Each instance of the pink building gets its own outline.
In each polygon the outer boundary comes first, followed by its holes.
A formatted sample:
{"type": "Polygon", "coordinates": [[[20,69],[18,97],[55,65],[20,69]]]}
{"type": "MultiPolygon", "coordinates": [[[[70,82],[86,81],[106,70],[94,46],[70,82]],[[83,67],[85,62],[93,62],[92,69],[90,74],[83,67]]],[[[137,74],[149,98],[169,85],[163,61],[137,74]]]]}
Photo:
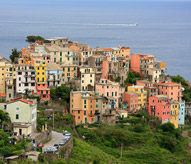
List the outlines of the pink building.
{"type": "Polygon", "coordinates": [[[131,71],[136,72],[137,72],[141,73],[141,59],[147,59],[147,55],[137,54],[131,54],[131,71]]]}
{"type": "Polygon", "coordinates": [[[120,93],[124,90],[121,90],[119,83],[113,82],[109,80],[105,79],[100,79],[99,84],[98,82],[95,86],[95,92],[99,94],[100,96],[104,96],[108,97],[110,96],[116,98],[116,107],[118,107],[119,103],[119,98],[120,98],[122,93],[120,93]]]}
{"type": "Polygon", "coordinates": [[[179,103],[182,99],[182,90],[181,92],[182,88],[182,85],[177,83],[169,82],[165,83],[162,83],[158,84],[159,91],[159,95],[162,94],[160,95],[165,95],[170,99],[177,101],[179,101],[179,103]]]}
{"type": "Polygon", "coordinates": [[[111,60],[111,56],[107,56],[103,59],[102,63],[101,68],[102,66],[102,73],[101,78],[108,79],[109,74],[112,73],[114,66],[113,67],[113,62],[111,60]]]}
{"type": "Polygon", "coordinates": [[[126,106],[129,110],[130,111],[135,112],[138,108],[138,94],[134,92],[124,92],[123,99],[124,104],[126,104],[126,106]]]}
{"type": "Polygon", "coordinates": [[[162,123],[166,123],[170,121],[171,119],[171,103],[167,96],[162,95],[159,95],[155,96],[149,97],[149,106],[148,110],[149,114],[154,116],[157,117],[161,118],[162,122],[162,123]]]}
{"type": "Polygon", "coordinates": [[[39,82],[37,83],[36,84],[36,93],[39,95],[40,99],[44,100],[48,100],[46,101],[50,100],[50,90],[51,89],[47,88],[47,82],[39,82]]]}

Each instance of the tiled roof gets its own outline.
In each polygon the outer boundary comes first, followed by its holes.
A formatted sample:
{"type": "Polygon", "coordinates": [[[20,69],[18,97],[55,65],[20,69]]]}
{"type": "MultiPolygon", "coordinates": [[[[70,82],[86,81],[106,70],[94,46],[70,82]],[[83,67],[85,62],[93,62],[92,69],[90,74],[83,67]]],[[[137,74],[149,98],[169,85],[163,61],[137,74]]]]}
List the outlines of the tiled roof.
{"type": "Polygon", "coordinates": [[[13,103],[19,101],[29,104],[33,105],[34,103],[30,101],[20,98],[15,98],[17,99],[12,100],[9,102],[8,103],[8,104],[13,103]]]}

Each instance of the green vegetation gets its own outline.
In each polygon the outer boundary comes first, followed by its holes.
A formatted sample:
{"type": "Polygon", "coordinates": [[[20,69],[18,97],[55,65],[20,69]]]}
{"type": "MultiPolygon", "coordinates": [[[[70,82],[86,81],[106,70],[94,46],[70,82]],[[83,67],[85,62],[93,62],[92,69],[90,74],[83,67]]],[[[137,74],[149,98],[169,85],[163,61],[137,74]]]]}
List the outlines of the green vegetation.
{"type": "Polygon", "coordinates": [[[42,37],[40,36],[36,36],[30,35],[32,36],[27,36],[26,42],[33,43],[35,43],[37,41],[42,41],[46,40],[42,37]]]}
{"type": "Polygon", "coordinates": [[[5,154],[11,154],[9,153],[15,154],[19,154],[21,153],[21,149],[25,149],[26,147],[27,142],[25,141],[19,142],[16,144],[11,143],[8,141],[10,141],[8,137],[10,136],[9,133],[4,132],[4,130],[2,129],[0,129],[0,154],[4,155],[5,154]]]}
{"type": "Polygon", "coordinates": [[[83,142],[79,139],[75,139],[74,148],[70,159],[70,163],[86,163],[90,162],[95,163],[108,163],[112,161],[120,163],[140,164],[138,163],[147,164],[168,164],[191,163],[191,154],[189,154],[185,148],[186,143],[191,142],[189,139],[183,138],[179,129],[175,129],[173,124],[169,123],[160,125],[158,118],[150,117],[146,112],[139,112],[139,113],[124,119],[121,119],[119,124],[115,126],[105,125],[92,125],[87,128],[82,127],[82,125],[77,126],[76,128],[79,135],[85,142],[83,142]],[[122,155],[122,159],[121,156],[121,148],[123,148],[122,155]],[[97,156],[98,161],[96,161],[95,156],[97,156]],[[110,160],[108,162],[108,155],[110,160]]]}
{"type": "Polygon", "coordinates": [[[8,115],[4,112],[1,110],[0,111],[0,128],[1,128],[5,129],[5,125],[6,127],[10,121],[10,119],[8,115]]]}
{"type": "Polygon", "coordinates": [[[115,78],[115,82],[120,82],[121,78],[120,76],[119,76],[115,78]]]}
{"type": "Polygon", "coordinates": [[[84,142],[79,139],[75,138],[74,141],[74,147],[72,152],[72,156],[70,157],[69,164],[74,164],[78,163],[79,164],[88,163],[92,162],[94,164],[108,164],[112,162],[114,164],[118,162],[119,163],[124,163],[119,159],[118,159],[113,156],[106,153],[97,147],[84,142]]]}
{"type": "Polygon", "coordinates": [[[127,79],[123,82],[131,84],[136,84],[136,80],[141,80],[141,76],[140,73],[134,72],[129,71],[127,79]]]}
{"type": "Polygon", "coordinates": [[[172,81],[173,82],[177,83],[181,83],[185,90],[181,93],[183,93],[183,99],[188,102],[190,102],[191,100],[191,87],[188,86],[188,84],[184,78],[179,75],[171,77],[172,81]]]}
{"type": "Polygon", "coordinates": [[[10,58],[12,63],[17,64],[18,64],[18,59],[21,53],[19,50],[18,52],[16,48],[15,48],[11,50],[13,51],[12,52],[10,56],[8,57],[10,58]]]}
{"type": "Polygon", "coordinates": [[[69,103],[70,101],[70,95],[71,89],[68,87],[64,85],[61,86],[54,89],[55,88],[51,88],[50,90],[50,94],[51,98],[55,101],[59,101],[61,103],[69,103]]]}

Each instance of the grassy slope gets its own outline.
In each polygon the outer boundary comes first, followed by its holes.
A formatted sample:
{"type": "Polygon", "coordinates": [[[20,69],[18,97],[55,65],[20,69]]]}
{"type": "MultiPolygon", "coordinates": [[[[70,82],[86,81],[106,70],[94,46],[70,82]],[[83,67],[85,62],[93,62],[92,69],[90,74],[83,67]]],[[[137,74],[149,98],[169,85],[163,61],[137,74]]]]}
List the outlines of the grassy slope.
{"type": "Polygon", "coordinates": [[[120,161],[122,160],[116,158],[111,155],[108,154],[104,152],[100,149],[98,147],[92,146],[91,145],[87,143],[82,141],[82,140],[75,138],[74,141],[74,147],[72,153],[72,155],[69,161],[69,164],[77,164],[75,163],[81,164],[90,162],[103,164],[112,162],[114,163],[118,162],[118,163],[122,164],[124,163],[120,161]]]}
{"type": "Polygon", "coordinates": [[[85,136],[85,142],[79,139],[75,139],[75,143],[71,158],[69,163],[86,163],[90,162],[97,163],[110,163],[112,160],[115,164],[117,160],[119,163],[132,164],[180,164],[182,163],[187,164],[191,164],[191,155],[185,149],[185,144],[191,141],[190,139],[179,139],[175,137],[173,133],[167,132],[163,132],[160,130],[152,130],[148,125],[144,125],[141,129],[145,129],[142,131],[135,131],[134,126],[115,126],[101,125],[92,129],[82,128],[77,128],[77,130],[81,135],[85,136]],[[123,143],[124,146],[123,151],[123,156],[121,160],[120,156],[120,143],[123,143]],[[166,143],[168,146],[168,141],[172,142],[173,151],[170,151],[169,148],[165,148],[166,143]]]}

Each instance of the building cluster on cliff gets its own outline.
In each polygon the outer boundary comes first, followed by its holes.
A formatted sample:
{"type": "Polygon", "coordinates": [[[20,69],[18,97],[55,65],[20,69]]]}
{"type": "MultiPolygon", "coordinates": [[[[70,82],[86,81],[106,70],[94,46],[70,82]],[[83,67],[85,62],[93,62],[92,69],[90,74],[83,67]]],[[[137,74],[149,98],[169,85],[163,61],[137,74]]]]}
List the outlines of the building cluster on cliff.
{"type": "Polygon", "coordinates": [[[185,103],[182,99],[182,85],[180,84],[171,82],[170,77],[166,75],[165,62],[157,61],[155,56],[148,54],[130,54],[130,48],[120,46],[112,48],[91,48],[86,44],[81,44],[76,41],[69,41],[68,38],[57,37],[50,39],[45,42],[39,41],[30,44],[28,48],[22,48],[22,54],[18,60],[18,64],[14,64],[0,56],[0,98],[7,100],[0,103],[1,109],[8,112],[14,125],[14,130],[20,134],[30,134],[36,127],[36,101],[28,100],[18,97],[28,91],[33,96],[38,96],[42,102],[51,100],[50,93],[50,88],[54,88],[65,85],[73,89],[70,94],[70,114],[73,116],[75,124],[92,123],[105,123],[114,124],[118,121],[118,117],[127,117],[128,112],[135,112],[139,110],[146,110],[149,114],[160,118],[162,123],[170,122],[174,124],[177,129],[179,125],[184,125],[185,111],[185,103]],[[124,82],[128,77],[129,71],[139,73],[141,77],[135,84],[128,84],[124,82]]]}

